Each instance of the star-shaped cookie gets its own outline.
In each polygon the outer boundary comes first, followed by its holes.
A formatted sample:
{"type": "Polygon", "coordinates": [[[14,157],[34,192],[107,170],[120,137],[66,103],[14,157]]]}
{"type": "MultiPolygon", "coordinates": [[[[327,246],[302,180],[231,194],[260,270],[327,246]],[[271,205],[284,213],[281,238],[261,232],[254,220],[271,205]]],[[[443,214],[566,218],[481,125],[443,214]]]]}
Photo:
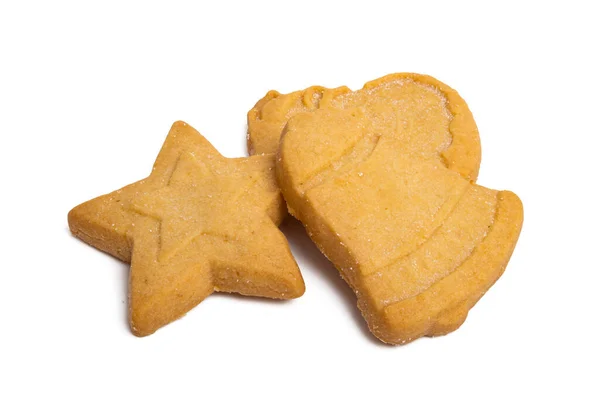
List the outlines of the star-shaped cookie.
{"type": "Polygon", "coordinates": [[[285,207],[275,180],[274,155],[267,155],[230,159],[221,156],[204,137],[184,122],[176,122],[171,129],[148,178],[76,206],[68,215],[69,226],[73,234],[89,244],[131,264],[129,283],[129,308],[131,329],[136,336],[146,336],[183,315],[214,291],[234,292],[245,295],[284,299],[300,297],[304,291],[303,279],[284,236],[277,227],[285,215],[285,207]]]}

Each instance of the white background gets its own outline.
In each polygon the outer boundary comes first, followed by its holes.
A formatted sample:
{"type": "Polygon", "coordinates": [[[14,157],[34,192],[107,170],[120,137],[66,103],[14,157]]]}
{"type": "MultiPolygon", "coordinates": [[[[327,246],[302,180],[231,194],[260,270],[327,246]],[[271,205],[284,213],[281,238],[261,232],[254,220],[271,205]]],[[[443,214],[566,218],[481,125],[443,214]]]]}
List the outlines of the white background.
{"type": "Polygon", "coordinates": [[[599,240],[598,164],[600,100],[599,27],[595,2],[472,2],[379,2],[371,0],[358,5],[306,1],[265,3],[260,1],[151,4],[120,2],[0,2],[0,173],[1,177],[0,344],[0,402],[274,401],[543,401],[599,401],[598,376],[599,240]],[[427,72],[457,89],[470,105],[481,133],[483,153],[479,183],[492,188],[514,190],[525,205],[525,222],[519,243],[505,274],[478,304],[458,331],[442,338],[422,339],[403,347],[387,347],[370,336],[356,308],[353,294],[294,222],[283,226],[306,281],[306,294],[298,300],[285,303],[214,294],[184,318],[143,339],[132,336],[126,322],[127,266],[71,237],[65,215],[74,205],[147,176],[172,122],[181,118],[197,128],[227,157],[245,156],[246,112],[269,88],[287,92],[313,85],[361,87],[364,82],[391,72],[427,72]]]}

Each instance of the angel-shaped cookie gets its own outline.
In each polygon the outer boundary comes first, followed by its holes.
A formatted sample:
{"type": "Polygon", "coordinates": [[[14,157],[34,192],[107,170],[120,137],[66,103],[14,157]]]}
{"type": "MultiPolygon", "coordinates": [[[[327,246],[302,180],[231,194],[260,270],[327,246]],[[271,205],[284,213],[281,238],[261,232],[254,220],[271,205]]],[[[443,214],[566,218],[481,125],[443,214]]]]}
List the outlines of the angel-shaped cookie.
{"type": "Polygon", "coordinates": [[[385,343],[402,344],[425,335],[442,335],[457,329],[464,321],[469,310],[501,275],[511,255],[519,234],[523,218],[522,204],[516,195],[508,191],[496,191],[474,184],[480,161],[480,150],[478,132],[467,105],[454,90],[430,77],[412,74],[394,74],[366,84],[363,89],[353,92],[344,87],[331,90],[318,87],[283,96],[272,92],[249,113],[249,144],[271,147],[276,128],[284,126],[276,162],[278,181],[291,213],[303,223],[312,239],[337,268],[356,294],[359,306],[372,332],[385,343]]]}

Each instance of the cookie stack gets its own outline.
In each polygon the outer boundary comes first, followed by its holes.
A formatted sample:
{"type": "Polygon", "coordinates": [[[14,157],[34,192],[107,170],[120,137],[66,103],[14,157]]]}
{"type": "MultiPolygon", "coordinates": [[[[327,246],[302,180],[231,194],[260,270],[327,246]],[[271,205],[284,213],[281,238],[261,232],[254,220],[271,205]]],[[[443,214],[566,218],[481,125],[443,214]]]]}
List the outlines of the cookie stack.
{"type": "Polygon", "coordinates": [[[93,246],[131,264],[129,303],[131,329],[135,335],[146,336],[186,313],[214,291],[282,299],[298,298],[305,291],[301,273],[278,226],[288,212],[302,222],[310,237],[355,292],[358,305],[372,333],[385,343],[403,344],[420,337],[442,335],[459,328],[471,308],[504,271],[519,236],[523,218],[522,203],[513,192],[492,190],[475,184],[481,158],[480,143],[476,124],[464,100],[451,88],[427,75],[392,74],[366,84],[362,89],[312,87],[285,95],[272,90],[248,112],[248,158],[223,158],[204,137],[184,122],[175,122],[148,178],[74,207],[68,217],[72,234],[93,246]]]}

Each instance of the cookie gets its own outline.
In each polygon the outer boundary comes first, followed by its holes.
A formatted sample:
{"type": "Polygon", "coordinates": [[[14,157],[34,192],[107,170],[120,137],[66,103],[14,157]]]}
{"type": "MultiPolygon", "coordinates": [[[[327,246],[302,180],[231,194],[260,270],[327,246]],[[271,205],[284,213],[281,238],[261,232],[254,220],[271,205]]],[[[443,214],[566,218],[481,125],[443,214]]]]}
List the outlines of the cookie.
{"type": "Polygon", "coordinates": [[[276,91],[269,91],[247,114],[248,127],[247,142],[249,154],[253,155],[277,152],[280,136],[284,127],[290,118],[300,113],[313,111],[320,108],[344,104],[345,108],[356,106],[368,101],[370,93],[378,93],[388,98],[385,114],[380,115],[402,114],[403,110],[410,109],[431,91],[437,92],[441,97],[441,101],[447,105],[447,113],[451,113],[453,117],[447,129],[453,141],[441,154],[447,165],[469,180],[476,180],[481,160],[481,150],[478,130],[472,115],[466,103],[455,90],[430,76],[411,73],[395,73],[367,83],[362,90],[353,92],[346,86],[330,89],[319,86],[315,86],[288,94],[281,94],[276,91]]]}
{"type": "MultiPolygon", "coordinates": [[[[276,165],[278,181],[291,213],[303,223],[310,237],[335,266],[357,295],[358,305],[373,334],[386,343],[403,344],[420,337],[442,335],[457,329],[465,320],[469,310],[502,274],[518,239],[523,219],[522,203],[514,193],[489,189],[472,183],[479,165],[479,142],[476,128],[466,104],[453,90],[429,77],[410,75],[392,75],[370,83],[357,92],[345,90],[329,98],[325,90],[317,108],[310,112],[296,114],[288,121],[281,138],[276,165]]],[[[264,115],[268,104],[263,106],[263,119],[271,119],[264,115]]]]}
{"type": "Polygon", "coordinates": [[[69,227],[74,235],[93,246],[131,264],[129,280],[129,312],[131,329],[136,336],[146,336],[183,315],[214,291],[232,292],[246,295],[282,299],[297,298],[305,292],[303,280],[284,236],[277,227],[285,215],[285,206],[275,180],[274,157],[270,155],[231,159],[221,156],[204,137],[184,122],[176,122],[172,127],[159,154],[149,177],[116,191],[81,204],[68,213],[69,227]]]}

